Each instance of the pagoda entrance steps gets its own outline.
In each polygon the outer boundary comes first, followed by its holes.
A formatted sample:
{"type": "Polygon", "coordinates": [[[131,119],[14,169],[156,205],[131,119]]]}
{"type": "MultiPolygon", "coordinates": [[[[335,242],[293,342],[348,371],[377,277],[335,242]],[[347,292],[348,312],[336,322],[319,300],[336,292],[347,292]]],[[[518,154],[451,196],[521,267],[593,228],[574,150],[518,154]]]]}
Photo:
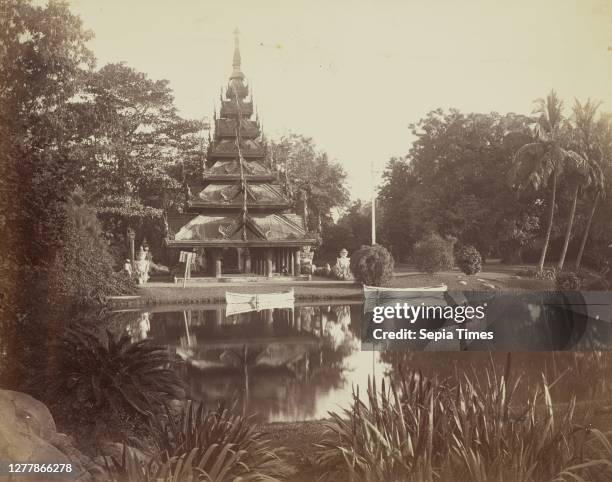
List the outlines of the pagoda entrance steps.
{"type": "MultiPolygon", "coordinates": [[[[232,275],[228,274],[220,277],[192,277],[187,279],[187,283],[238,283],[281,283],[291,281],[307,281],[311,279],[308,275],[292,276],[274,275],[270,277],[258,275],[250,275],[240,274],[232,275]]],[[[173,282],[178,283],[183,283],[183,278],[175,277],[173,282]]]]}

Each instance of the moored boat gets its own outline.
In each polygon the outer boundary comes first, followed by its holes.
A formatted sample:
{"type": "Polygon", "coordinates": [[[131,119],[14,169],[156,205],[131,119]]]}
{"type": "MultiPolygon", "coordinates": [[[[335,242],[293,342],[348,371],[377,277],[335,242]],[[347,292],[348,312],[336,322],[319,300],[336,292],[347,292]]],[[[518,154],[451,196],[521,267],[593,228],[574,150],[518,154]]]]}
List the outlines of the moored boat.
{"type": "Polygon", "coordinates": [[[279,304],[279,305],[283,305],[294,302],[294,290],[292,287],[289,291],[276,293],[259,293],[255,294],[251,293],[239,293],[227,291],[225,295],[227,305],[234,304],[250,305],[254,308],[271,306],[279,304]]]}
{"type": "Polygon", "coordinates": [[[410,301],[413,304],[438,305],[447,305],[447,285],[442,284],[433,286],[408,288],[393,288],[379,287],[364,285],[363,290],[365,302],[364,308],[366,312],[370,311],[376,306],[390,306],[400,302],[406,302],[410,301]]]}
{"type": "Polygon", "coordinates": [[[372,293],[385,292],[428,292],[432,291],[437,292],[444,292],[448,290],[447,285],[441,284],[442,285],[437,285],[425,287],[398,288],[383,287],[379,287],[364,285],[363,288],[364,294],[372,293]]]}

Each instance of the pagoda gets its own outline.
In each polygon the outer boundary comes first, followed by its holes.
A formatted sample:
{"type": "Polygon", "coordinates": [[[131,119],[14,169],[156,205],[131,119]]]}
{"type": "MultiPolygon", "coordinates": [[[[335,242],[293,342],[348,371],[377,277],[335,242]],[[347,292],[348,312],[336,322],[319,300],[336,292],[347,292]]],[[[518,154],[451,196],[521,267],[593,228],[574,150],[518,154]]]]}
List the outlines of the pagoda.
{"type": "Polygon", "coordinates": [[[292,204],[279,184],[277,172],[272,170],[258,117],[253,119],[253,102],[241,68],[238,31],[236,31],[231,75],[224,96],[222,94],[219,116],[214,115],[214,135],[209,144],[201,181],[196,185],[188,186],[188,198],[183,215],[168,218],[166,245],[171,248],[198,252],[202,266],[209,275],[219,278],[226,274],[238,273],[267,276],[300,274],[300,251],[303,247],[317,244],[319,239],[307,230],[304,218],[292,211],[292,204]]]}

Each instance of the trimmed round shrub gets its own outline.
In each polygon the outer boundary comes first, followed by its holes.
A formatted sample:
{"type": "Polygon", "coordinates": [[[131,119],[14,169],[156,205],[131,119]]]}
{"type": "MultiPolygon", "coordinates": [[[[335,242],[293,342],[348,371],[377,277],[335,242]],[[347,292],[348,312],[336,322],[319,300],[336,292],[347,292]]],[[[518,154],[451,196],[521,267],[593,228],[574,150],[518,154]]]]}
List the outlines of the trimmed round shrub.
{"type": "Polygon", "coordinates": [[[363,246],[351,256],[350,268],[356,281],[362,284],[374,286],[388,286],[393,276],[394,262],[393,256],[387,249],[380,245],[363,246]]]}
{"type": "Polygon", "coordinates": [[[482,259],[481,255],[477,249],[470,245],[465,245],[458,250],[455,256],[455,262],[461,271],[467,275],[472,275],[480,272],[482,267],[482,259]]]}
{"type": "Polygon", "coordinates": [[[556,274],[555,283],[557,290],[580,290],[583,284],[583,280],[581,276],[575,272],[569,271],[563,271],[556,274]]]}
{"type": "Polygon", "coordinates": [[[416,267],[421,271],[432,274],[447,269],[452,269],[454,260],[453,251],[453,242],[443,238],[436,234],[430,234],[414,245],[413,256],[416,267]]]}

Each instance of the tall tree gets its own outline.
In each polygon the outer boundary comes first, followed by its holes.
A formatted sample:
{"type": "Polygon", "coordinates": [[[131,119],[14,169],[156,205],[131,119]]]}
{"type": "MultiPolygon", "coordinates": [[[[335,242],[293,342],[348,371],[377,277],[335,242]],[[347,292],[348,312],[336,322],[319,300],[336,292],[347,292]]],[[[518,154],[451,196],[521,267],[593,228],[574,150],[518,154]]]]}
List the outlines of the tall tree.
{"type": "Polygon", "coordinates": [[[590,174],[589,193],[592,198],[592,202],[585,228],[584,228],[575,264],[576,269],[580,268],[585,248],[591,228],[593,218],[599,202],[605,194],[607,185],[605,171],[612,163],[612,116],[601,115],[598,121],[594,119],[597,106],[588,101],[583,105],[576,101],[574,108],[576,127],[581,148],[584,156],[590,161],[592,168],[590,174]]]}
{"type": "Polygon", "coordinates": [[[382,176],[382,185],[378,195],[379,203],[382,209],[381,224],[382,243],[388,247],[398,260],[403,253],[406,246],[410,246],[416,242],[414,229],[412,229],[412,224],[410,195],[415,189],[417,184],[410,165],[404,158],[393,158],[388,161],[382,176]]]}
{"type": "Polygon", "coordinates": [[[557,267],[559,271],[563,269],[572,231],[578,199],[581,190],[588,187],[592,183],[597,183],[601,178],[601,171],[595,158],[595,117],[599,104],[589,100],[583,105],[576,100],[573,110],[575,127],[572,131],[572,147],[581,154],[582,158],[572,160],[566,170],[566,174],[573,188],[571,206],[566,228],[564,240],[557,267]]]}
{"type": "Polygon", "coordinates": [[[0,368],[5,368],[8,361],[16,378],[20,361],[40,350],[31,339],[45,340],[46,332],[35,313],[43,308],[40,297],[31,295],[48,284],[49,266],[67,237],[67,219],[64,203],[78,182],[79,165],[70,148],[78,136],[69,105],[81,88],[84,72],[93,66],[93,56],[85,45],[92,35],[83,29],[80,19],[72,14],[65,2],[51,1],[42,7],[25,0],[2,0],[0,4],[0,141],[0,292],[0,368]]]}
{"type": "Polygon", "coordinates": [[[411,252],[414,243],[430,232],[457,237],[460,243],[475,245],[485,256],[516,245],[499,234],[524,241],[526,236],[518,235],[516,230],[531,229],[533,216],[538,216],[538,208],[528,196],[516,201],[515,194],[505,181],[514,152],[530,138],[527,117],[514,114],[501,115],[497,113],[483,114],[476,113],[464,114],[454,109],[447,111],[436,109],[411,127],[416,138],[405,159],[391,159],[384,173],[379,197],[382,210],[382,239],[392,250],[396,259],[411,252]],[[508,226],[512,221],[513,230],[508,226]]]}
{"type": "Polygon", "coordinates": [[[585,160],[577,153],[564,147],[567,132],[565,119],[563,115],[563,102],[553,90],[547,97],[536,101],[537,107],[534,113],[538,115],[534,130],[534,139],[517,150],[513,160],[513,169],[510,174],[515,187],[521,189],[529,184],[537,190],[550,185],[550,195],[545,235],[538,266],[541,272],[543,269],[550,240],[553,225],[558,183],[559,177],[568,164],[580,165],[585,160]]]}
{"type": "Polygon", "coordinates": [[[65,2],[52,1],[44,7],[37,7],[26,1],[4,1],[0,18],[0,107],[9,142],[4,153],[16,178],[3,188],[15,193],[15,197],[0,209],[7,210],[5,219],[13,223],[11,230],[22,238],[18,249],[24,262],[38,264],[50,259],[52,250],[61,242],[63,235],[63,204],[76,184],[77,164],[71,154],[70,148],[75,136],[69,103],[81,87],[84,69],[93,65],[93,56],[85,45],[91,34],[83,30],[80,19],[71,14],[65,2]]]}
{"type": "Polygon", "coordinates": [[[361,246],[370,244],[371,234],[371,204],[356,200],[337,221],[336,223],[324,226],[322,233],[322,246],[316,251],[317,263],[324,262],[330,262],[331,265],[337,257],[341,249],[346,249],[351,253],[359,249],[361,246]]]}
{"type": "Polygon", "coordinates": [[[269,148],[273,164],[279,171],[289,194],[296,207],[308,214],[307,224],[311,230],[318,230],[323,222],[332,222],[332,211],[345,206],[349,199],[349,194],[346,184],[346,173],[340,164],[329,159],[327,154],[317,148],[312,138],[296,134],[289,134],[270,144],[269,148]]]}
{"type": "Polygon", "coordinates": [[[142,226],[145,221],[159,221],[166,210],[179,209],[184,197],[183,178],[194,166],[203,162],[203,150],[201,134],[202,122],[181,119],[177,114],[172,91],[167,80],[154,80],[122,63],[107,65],[89,76],[81,104],[81,110],[86,113],[89,129],[86,143],[81,146],[82,157],[87,159],[87,167],[82,180],[89,203],[97,207],[97,211],[107,222],[117,242],[121,242],[125,228],[142,226]]]}

